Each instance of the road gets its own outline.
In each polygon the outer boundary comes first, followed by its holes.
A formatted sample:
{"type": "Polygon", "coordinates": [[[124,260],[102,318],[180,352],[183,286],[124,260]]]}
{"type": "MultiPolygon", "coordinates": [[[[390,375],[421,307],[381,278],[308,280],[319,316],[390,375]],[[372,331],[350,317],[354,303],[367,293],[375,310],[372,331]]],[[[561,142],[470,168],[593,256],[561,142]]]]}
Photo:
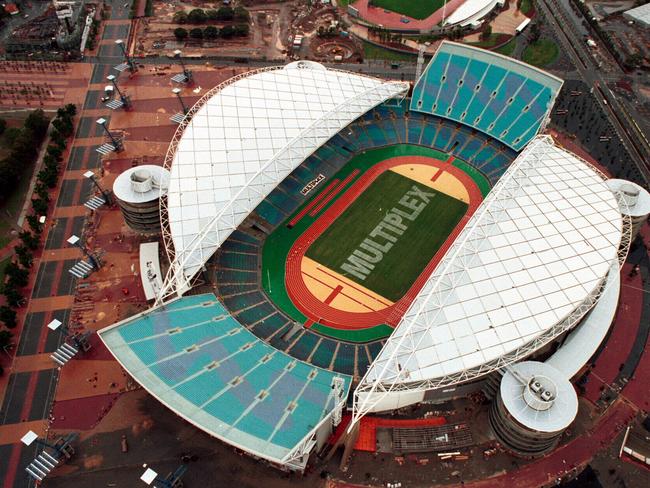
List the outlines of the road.
{"type": "Polygon", "coordinates": [[[581,35],[569,20],[562,4],[557,0],[539,0],[538,4],[543,14],[556,34],[558,39],[576,67],[582,80],[589,86],[594,87],[594,95],[600,107],[606,115],[638,169],[646,185],[650,185],[650,146],[645,135],[607,86],[608,78],[611,82],[611,77],[605,78],[594,61],[581,35]]]}

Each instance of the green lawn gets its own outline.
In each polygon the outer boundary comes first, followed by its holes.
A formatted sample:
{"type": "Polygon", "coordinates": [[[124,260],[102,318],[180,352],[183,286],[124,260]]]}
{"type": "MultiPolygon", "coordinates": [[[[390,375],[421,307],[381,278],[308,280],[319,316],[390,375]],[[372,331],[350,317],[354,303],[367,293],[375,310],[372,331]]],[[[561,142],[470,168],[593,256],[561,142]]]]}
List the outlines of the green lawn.
{"type": "Polygon", "coordinates": [[[516,41],[517,43],[516,37],[513,37],[512,39],[502,46],[493,51],[507,56],[511,56],[516,46],[516,41]]]}
{"type": "Polygon", "coordinates": [[[541,39],[528,45],[523,52],[522,60],[527,63],[539,67],[545,67],[554,61],[558,57],[559,51],[557,44],[551,40],[547,39],[541,39]]]}
{"type": "Polygon", "coordinates": [[[414,62],[418,59],[416,54],[411,54],[403,53],[380,47],[368,42],[364,42],[364,59],[380,59],[392,61],[399,61],[414,62]]]}
{"type": "Polygon", "coordinates": [[[520,10],[523,14],[528,16],[532,9],[532,1],[530,0],[522,0],[520,7],[520,10]]]}
{"type": "Polygon", "coordinates": [[[371,0],[370,4],[376,7],[386,9],[411,18],[421,20],[428,17],[444,5],[444,0],[371,0]]]}
{"type": "Polygon", "coordinates": [[[368,189],[347,208],[336,220],[307,250],[307,256],[392,301],[398,301],[410,287],[466,212],[467,204],[391,171],[386,171],[379,176],[368,189]],[[344,268],[351,254],[364,250],[359,246],[368,238],[381,245],[387,244],[388,239],[380,237],[371,238],[370,234],[383,220],[392,208],[408,210],[400,201],[413,187],[432,195],[428,202],[411,195],[406,197],[425,205],[414,221],[403,220],[405,228],[401,236],[392,235],[392,239],[397,239],[389,250],[383,252],[371,271],[364,277],[354,276],[344,268]]]}

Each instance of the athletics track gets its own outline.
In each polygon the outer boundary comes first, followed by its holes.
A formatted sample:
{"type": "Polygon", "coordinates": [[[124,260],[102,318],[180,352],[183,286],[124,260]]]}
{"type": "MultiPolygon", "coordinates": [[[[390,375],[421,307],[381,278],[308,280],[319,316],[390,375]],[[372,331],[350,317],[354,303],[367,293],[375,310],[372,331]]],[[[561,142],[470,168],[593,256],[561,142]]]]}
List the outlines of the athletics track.
{"type": "Polygon", "coordinates": [[[310,227],[297,238],[288,254],[286,263],[285,286],[292,301],[308,319],[307,326],[314,322],[338,329],[351,330],[363,329],[385,323],[395,327],[435,268],[481,202],[483,197],[480,190],[472,178],[463,171],[451,164],[453,157],[444,162],[430,157],[416,156],[398,156],[377,163],[360,176],[345,193],[338,198],[310,227]],[[363,313],[356,313],[344,311],[335,308],[314,296],[307,287],[302,270],[302,261],[308,248],[373,182],[380,174],[396,166],[406,164],[420,164],[438,167],[454,176],[465,186],[470,198],[468,210],[403,297],[395,303],[381,310],[363,313]]]}

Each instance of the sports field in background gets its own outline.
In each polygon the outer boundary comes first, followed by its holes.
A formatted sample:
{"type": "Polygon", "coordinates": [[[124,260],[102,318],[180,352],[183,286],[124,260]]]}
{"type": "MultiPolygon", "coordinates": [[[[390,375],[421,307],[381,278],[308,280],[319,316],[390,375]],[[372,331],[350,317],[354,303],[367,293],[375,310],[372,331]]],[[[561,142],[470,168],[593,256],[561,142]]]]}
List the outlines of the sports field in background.
{"type": "Polygon", "coordinates": [[[414,19],[420,20],[425,19],[444,6],[444,0],[370,0],[369,5],[376,7],[381,8],[395,12],[414,19]]]}
{"type": "MultiPolygon", "coordinates": [[[[468,209],[466,203],[391,171],[386,171],[378,176],[369,188],[364,191],[308,249],[306,255],[315,261],[337,272],[377,294],[394,302],[402,297],[435,254],[468,209]],[[345,271],[344,264],[355,251],[365,252],[359,246],[381,222],[392,208],[403,208],[399,202],[416,186],[429,200],[415,219],[411,222],[404,218],[402,226],[406,227],[401,236],[389,235],[396,240],[365,278],[355,276],[345,271]]],[[[377,238],[379,243],[387,243],[386,239],[377,238]]],[[[413,202],[420,202],[414,195],[413,202]]]]}

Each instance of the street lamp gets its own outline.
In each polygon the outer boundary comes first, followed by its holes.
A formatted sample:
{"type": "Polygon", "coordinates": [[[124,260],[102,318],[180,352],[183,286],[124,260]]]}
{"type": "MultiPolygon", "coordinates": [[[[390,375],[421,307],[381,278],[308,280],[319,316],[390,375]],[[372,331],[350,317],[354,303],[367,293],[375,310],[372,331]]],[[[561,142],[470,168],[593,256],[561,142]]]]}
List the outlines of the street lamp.
{"type": "Polygon", "coordinates": [[[182,90],[181,89],[176,87],[172,89],[172,93],[174,93],[177,97],[181,105],[184,114],[187,114],[188,110],[184,103],[184,102],[180,94],[182,90]]]}
{"type": "Polygon", "coordinates": [[[129,109],[130,103],[129,97],[122,93],[118,86],[116,76],[111,74],[107,76],[107,80],[111,82],[120,97],[120,99],[125,107],[129,109]]]}
{"type": "Polygon", "coordinates": [[[72,235],[71,237],[66,240],[71,245],[79,248],[86,257],[87,257],[94,269],[98,270],[100,269],[100,265],[98,261],[88,250],[81,242],[80,238],[76,235],[72,235]]]}
{"type": "Polygon", "coordinates": [[[97,118],[96,123],[101,126],[106,134],[110,139],[112,141],[113,145],[115,148],[115,150],[119,151],[122,149],[122,145],[110,132],[106,126],[106,124],[107,120],[102,117],[98,119],[97,118]]]}
{"type": "Polygon", "coordinates": [[[188,83],[192,81],[192,73],[185,65],[182,58],[182,54],[181,50],[177,50],[173,51],[174,58],[179,60],[181,67],[182,67],[184,79],[177,78],[178,75],[172,78],[173,81],[182,82],[188,83]]]}
{"type": "Polygon", "coordinates": [[[116,41],[115,39],[115,44],[119,46],[131,73],[135,73],[136,69],[135,65],[127,53],[124,45],[124,41],[121,39],[117,39],[116,41]]]}
{"type": "Polygon", "coordinates": [[[112,206],[113,202],[112,201],[111,195],[109,191],[103,189],[96,180],[94,172],[88,170],[82,175],[91,180],[94,185],[100,192],[104,198],[105,201],[108,206],[112,206]]]}

